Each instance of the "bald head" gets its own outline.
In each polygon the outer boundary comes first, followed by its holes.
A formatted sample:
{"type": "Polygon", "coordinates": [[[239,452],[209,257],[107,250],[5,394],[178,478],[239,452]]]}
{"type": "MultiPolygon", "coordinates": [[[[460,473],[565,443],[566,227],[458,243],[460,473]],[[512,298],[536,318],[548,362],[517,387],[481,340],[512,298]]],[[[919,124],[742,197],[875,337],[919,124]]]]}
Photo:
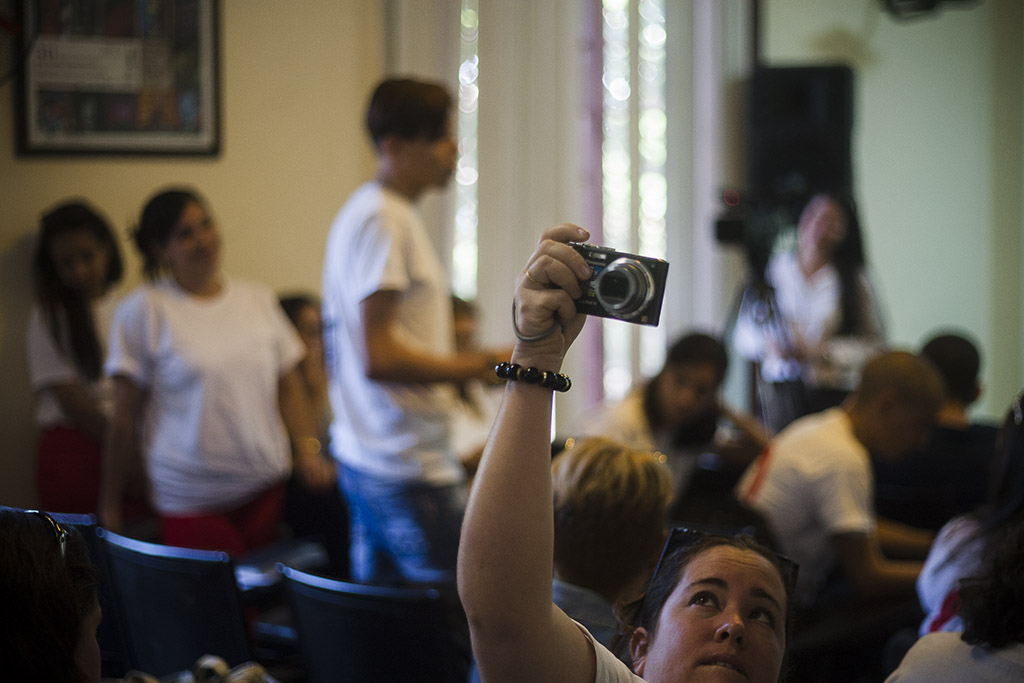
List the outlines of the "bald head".
{"type": "Polygon", "coordinates": [[[864,367],[859,386],[856,392],[859,398],[866,400],[872,400],[886,393],[893,394],[900,400],[932,412],[937,411],[943,396],[943,387],[941,379],[933,365],[922,357],[906,351],[889,351],[874,357],[864,367]]]}
{"type": "Polygon", "coordinates": [[[943,399],[943,386],[940,377],[930,362],[921,357],[907,351],[889,351],[874,357],[864,367],[859,386],[852,396],[847,408],[853,422],[856,436],[871,451],[884,457],[898,457],[924,442],[943,399]]]}

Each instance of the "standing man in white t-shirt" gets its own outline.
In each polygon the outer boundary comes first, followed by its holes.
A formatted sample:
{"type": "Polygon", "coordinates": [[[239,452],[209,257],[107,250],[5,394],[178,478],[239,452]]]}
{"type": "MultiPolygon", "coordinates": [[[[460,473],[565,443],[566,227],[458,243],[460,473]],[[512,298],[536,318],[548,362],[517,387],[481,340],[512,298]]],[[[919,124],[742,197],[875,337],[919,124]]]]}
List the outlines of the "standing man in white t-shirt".
{"type": "Polygon", "coordinates": [[[329,391],[334,418],[330,431],[332,452],[339,464],[340,484],[350,506],[352,571],[354,580],[377,583],[453,583],[460,527],[466,500],[465,474],[449,443],[449,419],[454,406],[453,382],[493,376],[494,364],[509,355],[490,351],[456,353],[449,288],[446,273],[414,205],[427,189],[445,187],[454,172],[458,146],[451,129],[452,96],[440,85],[404,79],[388,79],[379,84],[371,97],[365,121],[378,156],[377,177],[356,190],[335,218],[327,241],[322,288],[329,391]]]}

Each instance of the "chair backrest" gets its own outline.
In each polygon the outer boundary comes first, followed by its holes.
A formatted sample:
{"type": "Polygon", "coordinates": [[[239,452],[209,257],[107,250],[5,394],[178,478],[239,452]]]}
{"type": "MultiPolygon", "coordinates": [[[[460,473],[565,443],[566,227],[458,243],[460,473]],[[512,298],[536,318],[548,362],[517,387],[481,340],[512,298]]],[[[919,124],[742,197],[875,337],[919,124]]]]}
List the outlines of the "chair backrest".
{"type": "Polygon", "coordinates": [[[49,513],[60,524],[74,527],[83,537],[89,549],[90,557],[97,571],[99,582],[98,599],[103,614],[103,618],[97,631],[97,638],[101,654],[101,672],[104,678],[121,678],[130,668],[125,632],[116,603],[105,547],[98,534],[99,529],[96,517],[91,514],[49,513]]]}
{"type": "Polygon", "coordinates": [[[456,650],[451,641],[442,599],[438,591],[427,588],[384,587],[350,583],[324,577],[285,566],[281,568],[284,577],[285,592],[293,615],[309,683],[335,683],[339,681],[402,681],[406,683],[438,683],[456,680],[458,670],[456,650]]]}
{"type": "Polygon", "coordinates": [[[125,627],[131,667],[159,677],[188,669],[204,654],[217,655],[233,666],[252,659],[252,649],[235,578],[234,565],[228,553],[171,547],[132,539],[101,529],[97,531],[105,546],[122,622],[125,627]]]}

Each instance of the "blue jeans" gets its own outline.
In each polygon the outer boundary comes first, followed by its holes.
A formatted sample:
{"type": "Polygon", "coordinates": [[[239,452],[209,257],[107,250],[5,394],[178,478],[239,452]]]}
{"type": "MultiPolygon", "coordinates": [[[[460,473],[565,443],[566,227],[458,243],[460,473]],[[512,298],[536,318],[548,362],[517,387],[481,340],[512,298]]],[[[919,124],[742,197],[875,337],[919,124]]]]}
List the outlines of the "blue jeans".
{"type": "Polygon", "coordinates": [[[339,476],[341,490],[348,501],[351,524],[350,553],[352,579],[359,582],[379,584],[413,583],[454,584],[456,577],[456,562],[461,525],[467,501],[467,488],[462,484],[437,486],[416,482],[392,482],[379,479],[342,466],[339,476]]]}

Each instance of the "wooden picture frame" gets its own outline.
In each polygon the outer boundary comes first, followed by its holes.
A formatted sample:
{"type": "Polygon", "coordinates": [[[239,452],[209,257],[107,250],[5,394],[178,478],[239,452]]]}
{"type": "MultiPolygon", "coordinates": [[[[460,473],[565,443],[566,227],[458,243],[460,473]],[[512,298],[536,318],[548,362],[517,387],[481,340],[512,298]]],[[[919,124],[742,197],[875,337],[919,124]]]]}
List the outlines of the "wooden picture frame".
{"type": "Polygon", "coordinates": [[[122,0],[101,3],[94,0],[19,0],[25,66],[20,71],[15,99],[18,155],[151,155],[217,155],[220,145],[218,30],[218,0],[122,0]]]}

